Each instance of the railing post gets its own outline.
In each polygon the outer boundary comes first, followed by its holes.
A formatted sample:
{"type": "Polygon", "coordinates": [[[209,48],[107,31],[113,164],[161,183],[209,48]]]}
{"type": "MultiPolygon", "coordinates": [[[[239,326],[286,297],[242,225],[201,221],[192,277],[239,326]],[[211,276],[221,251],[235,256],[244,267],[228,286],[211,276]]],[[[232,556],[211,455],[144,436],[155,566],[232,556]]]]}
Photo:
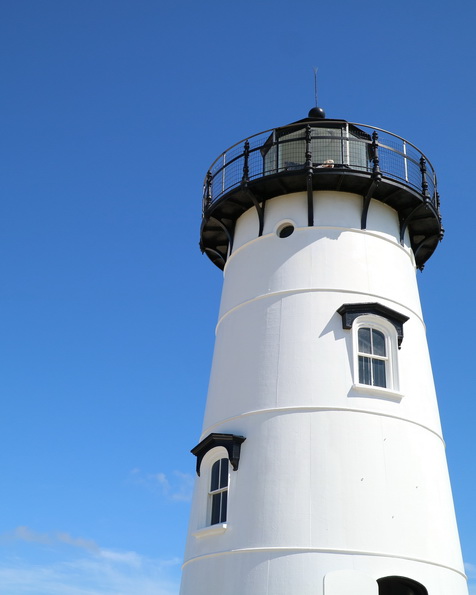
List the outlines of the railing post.
{"type": "Polygon", "coordinates": [[[308,218],[308,226],[311,227],[314,225],[314,218],[313,195],[313,167],[311,145],[312,133],[310,125],[306,125],[306,134],[305,139],[306,145],[305,162],[305,166],[307,173],[307,196],[308,218]]]}
{"type": "Polygon", "coordinates": [[[278,173],[279,169],[279,142],[276,133],[276,129],[274,129],[273,132],[273,138],[272,142],[276,149],[275,156],[275,173],[278,173]]]}
{"type": "Polygon", "coordinates": [[[305,163],[305,167],[308,173],[312,174],[312,170],[313,166],[312,163],[311,140],[311,126],[307,124],[306,128],[305,143],[306,141],[305,163]]]}
{"type": "Polygon", "coordinates": [[[427,173],[426,163],[426,160],[423,156],[420,159],[420,169],[422,177],[422,193],[424,197],[425,201],[429,201],[428,184],[426,177],[427,173]]]}
{"type": "Polygon", "coordinates": [[[351,161],[350,154],[350,147],[351,149],[350,142],[349,125],[348,121],[345,125],[345,137],[343,134],[341,137],[341,153],[342,163],[348,166],[351,166],[350,159],[351,161]]]}
{"type": "Polygon", "coordinates": [[[378,134],[375,130],[372,135],[372,152],[373,174],[380,174],[379,157],[379,153],[378,134]]]}
{"type": "Polygon", "coordinates": [[[226,159],[226,153],[223,153],[222,166],[222,185],[221,192],[224,193],[225,187],[225,179],[226,159]]]}
{"type": "Polygon", "coordinates": [[[372,134],[371,152],[372,170],[371,183],[366,194],[363,198],[361,221],[361,229],[365,231],[367,224],[367,220],[368,212],[373,193],[380,183],[382,176],[380,171],[379,158],[379,153],[378,134],[375,130],[372,134]]]}
{"type": "Polygon", "coordinates": [[[249,181],[249,159],[250,145],[248,140],[246,140],[244,144],[244,150],[243,154],[244,158],[243,171],[242,183],[245,183],[249,181]]]}
{"type": "Polygon", "coordinates": [[[203,202],[203,213],[209,207],[212,201],[212,183],[213,179],[210,169],[207,173],[206,178],[204,191],[203,202]]]}
{"type": "Polygon", "coordinates": [[[403,142],[404,166],[405,178],[406,183],[407,181],[408,183],[408,167],[407,148],[407,144],[405,140],[403,142]]]}
{"type": "MultiPolygon", "coordinates": [[[[445,229],[442,227],[441,222],[442,224],[442,219],[440,211],[440,196],[437,190],[435,190],[435,199],[437,211],[438,218],[440,223],[440,227],[439,240],[441,241],[443,238],[445,233],[445,229]]],[[[434,181],[436,188],[436,175],[434,181]]]]}

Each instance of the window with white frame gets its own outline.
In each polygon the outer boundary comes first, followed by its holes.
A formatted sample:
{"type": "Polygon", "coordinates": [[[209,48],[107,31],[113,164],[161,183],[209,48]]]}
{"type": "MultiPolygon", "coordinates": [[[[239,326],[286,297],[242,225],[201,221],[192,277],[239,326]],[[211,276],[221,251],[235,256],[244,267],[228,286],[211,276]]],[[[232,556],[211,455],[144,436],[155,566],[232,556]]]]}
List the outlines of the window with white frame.
{"type": "Polygon", "coordinates": [[[223,433],[211,433],[190,451],[197,457],[196,470],[199,477],[198,504],[199,513],[197,517],[197,526],[194,535],[198,538],[223,532],[227,527],[229,492],[231,481],[231,469],[237,472],[240,460],[241,444],[247,439],[242,435],[223,433]]]}
{"type": "Polygon", "coordinates": [[[352,330],[352,349],[354,389],[367,392],[371,390],[375,395],[379,392],[387,398],[399,400],[404,396],[399,392],[398,369],[398,360],[397,355],[403,340],[403,326],[409,317],[378,302],[344,303],[336,312],[342,316],[342,329],[352,330]]]}
{"type": "Polygon", "coordinates": [[[211,467],[209,488],[208,505],[208,511],[209,525],[214,525],[220,523],[225,523],[227,518],[228,489],[229,483],[229,463],[228,458],[221,458],[213,463],[211,467]]]}
{"type": "Polygon", "coordinates": [[[371,315],[364,315],[356,319],[353,325],[354,341],[354,382],[358,385],[398,391],[397,358],[397,334],[394,326],[382,317],[371,315]]]}

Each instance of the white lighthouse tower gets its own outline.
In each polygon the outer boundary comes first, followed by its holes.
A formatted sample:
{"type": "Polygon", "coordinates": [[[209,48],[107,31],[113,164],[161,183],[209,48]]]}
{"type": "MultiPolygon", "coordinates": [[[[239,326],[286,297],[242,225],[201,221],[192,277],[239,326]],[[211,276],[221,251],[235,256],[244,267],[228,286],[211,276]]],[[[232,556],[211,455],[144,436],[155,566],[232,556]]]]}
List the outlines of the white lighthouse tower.
{"type": "Polygon", "coordinates": [[[200,247],[225,274],[205,418],[199,442],[192,451],[197,458],[197,474],[180,595],[468,595],[435,392],[415,273],[433,253],[442,235],[435,171],[425,156],[407,140],[374,127],[325,118],[323,110],[315,107],[306,119],[250,137],[225,151],[213,164],[206,179],[200,247]]]}

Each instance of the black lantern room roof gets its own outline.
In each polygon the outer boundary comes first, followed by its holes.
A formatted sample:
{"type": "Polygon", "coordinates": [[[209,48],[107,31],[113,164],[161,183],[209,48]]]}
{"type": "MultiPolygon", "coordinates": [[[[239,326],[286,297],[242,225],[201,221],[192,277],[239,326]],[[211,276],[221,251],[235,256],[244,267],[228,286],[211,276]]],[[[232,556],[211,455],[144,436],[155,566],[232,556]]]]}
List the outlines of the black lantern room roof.
{"type": "Polygon", "coordinates": [[[401,244],[408,231],[417,266],[420,270],[434,251],[443,234],[439,209],[436,175],[431,164],[422,152],[403,138],[378,128],[336,119],[326,119],[322,108],[313,108],[307,117],[284,127],[268,130],[243,140],[228,149],[215,160],[207,174],[204,185],[203,214],[201,229],[200,247],[220,269],[233,249],[234,226],[241,213],[251,208],[256,209],[259,222],[259,235],[262,234],[264,222],[264,203],[277,196],[302,191],[308,194],[308,225],[314,225],[312,194],[314,190],[334,190],[362,195],[361,229],[365,229],[371,199],[376,199],[395,209],[399,216],[401,244]]]}

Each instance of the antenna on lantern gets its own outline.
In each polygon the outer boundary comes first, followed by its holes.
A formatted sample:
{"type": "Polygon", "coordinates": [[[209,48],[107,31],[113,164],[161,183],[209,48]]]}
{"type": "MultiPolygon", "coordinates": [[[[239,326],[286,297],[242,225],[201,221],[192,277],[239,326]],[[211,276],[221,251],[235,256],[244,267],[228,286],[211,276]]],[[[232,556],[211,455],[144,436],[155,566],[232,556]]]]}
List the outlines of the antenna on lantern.
{"type": "Polygon", "coordinates": [[[314,87],[315,103],[315,107],[311,108],[308,115],[309,118],[318,119],[325,119],[325,112],[322,108],[318,107],[318,94],[317,75],[318,67],[313,67],[314,73],[314,87]]]}
{"type": "Polygon", "coordinates": [[[317,78],[317,74],[318,68],[316,67],[313,68],[314,72],[314,84],[315,102],[315,106],[317,109],[318,105],[318,95],[317,78]]]}

